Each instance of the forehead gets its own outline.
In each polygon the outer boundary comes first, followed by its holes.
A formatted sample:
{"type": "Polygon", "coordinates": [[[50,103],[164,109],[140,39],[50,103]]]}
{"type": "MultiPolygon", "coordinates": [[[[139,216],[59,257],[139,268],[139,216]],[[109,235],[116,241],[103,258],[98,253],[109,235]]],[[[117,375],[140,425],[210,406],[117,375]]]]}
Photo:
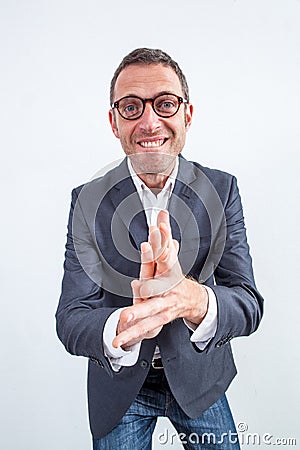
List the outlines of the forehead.
{"type": "Polygon", "coordinates": [[[145,98],[150,98],[162,92],[170,92],[179,95],[183,95],[181,85],[178,76],[172,68],[163,66],[162,64],[152,64],[150,65],[131,65],[122,70],[116,81],[114,97],[116,99],[129,95],[136,95],[145,98]]]}

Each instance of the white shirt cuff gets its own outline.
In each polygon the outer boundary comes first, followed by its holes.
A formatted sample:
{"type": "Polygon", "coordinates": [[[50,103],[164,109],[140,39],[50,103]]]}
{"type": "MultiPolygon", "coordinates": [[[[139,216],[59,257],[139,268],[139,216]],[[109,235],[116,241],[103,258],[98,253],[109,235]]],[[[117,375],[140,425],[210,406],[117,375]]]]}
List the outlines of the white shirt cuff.
{"type": "Polygon", "coordinates": [[[216,297],[214,291],[210,288],[203,285],[203,287],[207,290],[208,296],[208,309],[205,317],[202,322],[198,325],[194,324],[187,320],[183,319],[186,325],[193,333],[190,338],[191,342],[195,343],[195,344],[200,350],[204,350],[207,345],[211,339],[215,336],[217,328],[217,304],[216,297]]]}
{"type": "Polygon", "coordinates": [[[105,324],[103,332],[103,343],[105,356],[109,359],[111,366],[114,371],[119,371],[122,366],[133,366],[137,361],[139,354],[140,350],[141,342],[133,345],[124,350],[120,347],[116,348],[112,346],[112,340],[116,337],[117,333],[117,328],[119,320],[120,314],[123,308],[119,308],[112,313],[108,318],[105,324]]]}

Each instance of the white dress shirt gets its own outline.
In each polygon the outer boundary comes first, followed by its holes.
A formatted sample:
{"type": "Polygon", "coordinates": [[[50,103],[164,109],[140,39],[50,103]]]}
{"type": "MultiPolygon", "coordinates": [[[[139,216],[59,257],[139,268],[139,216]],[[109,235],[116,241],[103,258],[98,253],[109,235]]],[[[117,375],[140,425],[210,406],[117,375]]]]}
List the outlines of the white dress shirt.
{"type": "MultiPolygon", "coordinates": [[[[156,195],[152,192],[138,176],[133,169],[130,159],[127,157],[127,162],[129,171],[138,193],[145,211],[148,227],[157,225],[157,216],[160,210],[167,209],[169,200],[173,190],[177,175],[179,162],[177,157],[175,166],[165,185],[161,191],[156,195]]],[[[139,354],[141,342],[129,347],[125,351],[121,348],[113,348],[112,342],[117,332],[117,328],[120,314],[123,308],[119,308],[110,315],[106,322],[103,333],[103,341],[105,354],[109,359],[112,366],[113,370],[117,371],[123,366],[133,366],[137,361],[139,354]]],[[[204,286],[208,293],[209,301],[207,314],[199,326],[184,319],[183,320],[186,325],[193,333],[189,339],[201,350],[203,350],[216,333],[217,325],[217,304],[215,294],[211,288],[204,286]]],[[[155,352],[155,357],[159,357],[159,349],[157,346],[155,352]]]]}

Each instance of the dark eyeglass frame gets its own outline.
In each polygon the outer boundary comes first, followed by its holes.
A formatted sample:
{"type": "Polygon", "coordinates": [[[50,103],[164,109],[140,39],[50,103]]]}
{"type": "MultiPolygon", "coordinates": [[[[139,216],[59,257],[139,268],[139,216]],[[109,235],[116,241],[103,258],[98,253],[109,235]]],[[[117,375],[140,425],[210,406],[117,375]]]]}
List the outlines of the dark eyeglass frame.
{"type": "Polygon", "coordinates": [[[147,102],[151,102],[151,105],[154,112],[160,117],[165,118],[169,118],[174,116],[178,112],[181,105],[181,104],[185,104],[189,103],[187,100],[182,97],[175,94],[166,92],[167,93],[162,93],[153,98],[142,98],[138,96],[134,95],[131,95],[125,96],[118,100],[112,103],[111,108],[112,109],[117,109],[117,110],[121,117],[125,119],[126,120],[136,120],[140,118],[143,114],[145,109],[146,103],[147,102]],[[173,114],[169,115],[163,115],[157,112],[154,107],[154,102],[160,97],[164,96],[166,95],[171,95],[177,98],[178,101],[178,105],[177,109],[173,114]],[[141,100],[143,104],[143,107],[141,113],[137,116],[132,118],[123,116],[120,111],[119,108],[119,103],[126,98],[135,98],[141,100]]]}

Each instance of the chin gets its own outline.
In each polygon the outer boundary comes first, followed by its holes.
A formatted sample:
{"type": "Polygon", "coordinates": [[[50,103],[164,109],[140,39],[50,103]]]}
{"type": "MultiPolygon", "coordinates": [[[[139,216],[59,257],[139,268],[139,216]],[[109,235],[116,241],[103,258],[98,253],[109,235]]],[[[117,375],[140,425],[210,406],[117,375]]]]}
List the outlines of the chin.
{"type": "Polygon", "coordinates": [[[136,154],[129,155],[131,161],[134,168],[137,173],[146,174],[164,174],[169,175],[170,171],[170,167],[172,169],[175,163],[176,155],[172,155],[156,151],[152,152],[149,151],[136,154]]]}

